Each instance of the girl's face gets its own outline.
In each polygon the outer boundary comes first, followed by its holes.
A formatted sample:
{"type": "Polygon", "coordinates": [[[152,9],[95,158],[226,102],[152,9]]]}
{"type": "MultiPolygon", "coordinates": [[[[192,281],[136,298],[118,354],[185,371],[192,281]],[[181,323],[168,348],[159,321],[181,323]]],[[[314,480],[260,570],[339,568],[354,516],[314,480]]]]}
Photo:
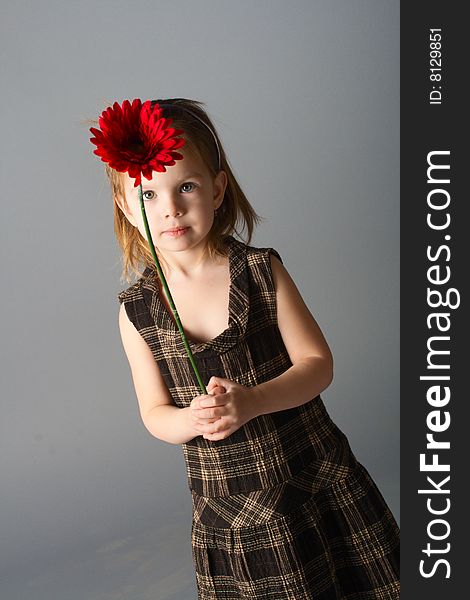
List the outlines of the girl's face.
{"type": "MultiPolygon", "coordinates": [[[[220,171],[214,179],[200,157],[191,152],[179,150],[185,158],[176,161],[175,165],[168,167],[165,173],[153,172],[152,181],[142,177],[143,198],[147,217],[154,245],[162,252],[177,252],[198,247],[205,247],[206,239],[214,221],[214,212],[222,203],[227,182],[226,172],[220,171]]],[[[128,220],[137,227],[143,238],[147,240],[138,194],[138,188],[134,187],[134,179],[124,173],[124,185],[127,207],[120,205],[128,220]]]]}

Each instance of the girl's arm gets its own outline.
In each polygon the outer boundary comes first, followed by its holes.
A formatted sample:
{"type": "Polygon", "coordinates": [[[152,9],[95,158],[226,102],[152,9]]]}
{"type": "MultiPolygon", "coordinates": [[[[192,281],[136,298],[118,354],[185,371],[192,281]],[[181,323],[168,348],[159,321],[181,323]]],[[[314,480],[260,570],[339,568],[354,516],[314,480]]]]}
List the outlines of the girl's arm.
{"type": "Polygon", "coordinates": [[[149,432],[154,436],[169,443],[178,444],[186,442],[201,434],[192,427],[190,407],[179,408],[174,404],[169,391],[162,377],[158,366],[148,345],[128,318],[123,302],[120,306],[119,319],[119,326],[123,345],[129,362],[142,420],[149,432]]]}
{"type": "Polygon", "coordinates": [[[281,375],[269,381],[254,387],[253,392],[257,397],[254,404],[257,415],[278,411],[301,405],[315,397],[329,386],[333,378],[333,357],[321,330],[303,300],[295,284],[284,266],[275,256],[271,255],[271,265],[276,292],[278,326],[284,343],[292,363],[291,367],[281,375]]]}

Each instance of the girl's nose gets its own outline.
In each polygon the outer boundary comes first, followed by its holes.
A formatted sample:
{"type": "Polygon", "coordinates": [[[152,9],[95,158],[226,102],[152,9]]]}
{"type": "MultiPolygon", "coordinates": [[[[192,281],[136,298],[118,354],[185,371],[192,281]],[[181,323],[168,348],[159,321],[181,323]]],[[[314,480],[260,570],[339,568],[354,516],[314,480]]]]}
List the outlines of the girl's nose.
{"type": "Polygon", "coordinates": [[[183,209],[178,199],[173,196],[169,196],[165,201],[163,209],[165,217],[172,217],[181,216],[183,213],[183,209]]]}

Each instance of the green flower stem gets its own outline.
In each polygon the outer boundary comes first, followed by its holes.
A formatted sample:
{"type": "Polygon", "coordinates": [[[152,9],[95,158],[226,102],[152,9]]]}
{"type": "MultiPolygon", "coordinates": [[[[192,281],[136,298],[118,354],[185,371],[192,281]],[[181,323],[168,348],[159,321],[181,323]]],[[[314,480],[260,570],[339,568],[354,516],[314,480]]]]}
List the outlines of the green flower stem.
{"type": "Polygon", "coordinates": [[[162,270],[157,256],[151,235],[146,214],[143,197],[142,185],[138,185],[138,191],[142,215],[148,241],[160,279],[162,283],[164,291],[183,341],[187,354],[194,372],[197,378],[202,394],[207,394],[207,391],[197,367],[196,363],[183,328],[175,305],[162,270]]]}

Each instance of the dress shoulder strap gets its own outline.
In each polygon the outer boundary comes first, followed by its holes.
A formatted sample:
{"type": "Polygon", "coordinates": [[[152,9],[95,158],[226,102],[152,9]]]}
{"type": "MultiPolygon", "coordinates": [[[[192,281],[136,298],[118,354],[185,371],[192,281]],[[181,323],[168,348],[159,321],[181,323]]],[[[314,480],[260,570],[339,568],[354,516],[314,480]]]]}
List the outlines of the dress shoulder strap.
{"type": "Polygon", "coordinates": [[[282,263],[283,263],[282,259],[278,251],[271,247],[263,247],[257,248],[249,246],[247,248],[247,263],[252,276],[252,277],[265,292],[274,293],[275,289],[271,266],[270,256],[273,255],[282,263]]]}
{"type": "Polygon", "coordinates": [[[126,289],[118,293],[117,298],[120,304],[125,303],[125,302],[136,298],[141,293],[141,289],[140,282],[137,282],[132,285],[126,289]]]}
{"type": "Polygon", "coordinates": [[[124,304],[127,315],[129,319],[135,327],[144,337],[147,332],[152,332],[154,327],[154,322],[149,309],[151,301],[151,291],[147,288],[151,287],[149,279],[151,272],[151,268],[146,268],[142,276],[133,284],[126,289],[117,294],[117,298],[120,304],[124,304]]]}
{"type": "Polygon", "coordinates": [[[131,285],[127,288],[121,291],[117,294],[117,298],[120,304],[129,300],[134,300],[142,296],[142,284],[146,284],[152,274],[152,270],[148,265],[144,270],[139,279],[135,283],[131,285]]]}
{"type": "Polygon", "coordinates": [[[259,332],[267,325],[272,326],[277,325],[277,313],[276,290],[271,265],[271,255],[275,256],[282,262],[280,255],[274,248],[268,247],[260,247],[246,246],[246,273],[249,302],[250,324],[248,329],[259,332]]]}
{"type": "Polygon", "coordinates": [[[247,246],[248,254],[264,259],[268,259],[271,254],[275,256],[279,259],[281,263],[283,262],[281,257],[278,251],[271,247],[259,247],[259,248],[251,246],[247,246]]]}

